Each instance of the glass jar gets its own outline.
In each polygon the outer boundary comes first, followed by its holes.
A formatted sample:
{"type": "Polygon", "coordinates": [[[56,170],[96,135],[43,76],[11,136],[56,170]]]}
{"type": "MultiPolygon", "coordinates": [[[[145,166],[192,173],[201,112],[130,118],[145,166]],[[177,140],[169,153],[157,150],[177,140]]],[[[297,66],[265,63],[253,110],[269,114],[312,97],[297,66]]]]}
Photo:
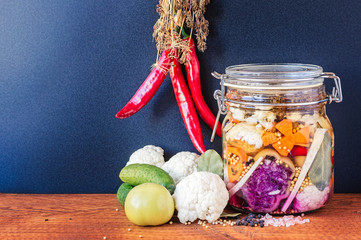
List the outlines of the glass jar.
{"type": "Polygon", "coordinates": [[[238,210],[259,213],[284,214],[307,212],[324,206],[330,199],[333,193],[334,179],[334,136],[332,126],[326,114],[326,103],[343,101],[340,80],[334,73],[325,73],[320,66],[305,64],[246,64],[227,67],[224,74],[213,73],[212,75],[221,80],[221,90],[217,90],[214,95],[218,102],[219,110],[217,117],[217,122],[221,113],[226,115],[222,125],[223,129],[222,141],[223,145],[224,173],[224,180],[229,191],[229,204],[238,210]],[[326,93],[324,79],[334,79],[335,86],[331,94],[326,93]]]}

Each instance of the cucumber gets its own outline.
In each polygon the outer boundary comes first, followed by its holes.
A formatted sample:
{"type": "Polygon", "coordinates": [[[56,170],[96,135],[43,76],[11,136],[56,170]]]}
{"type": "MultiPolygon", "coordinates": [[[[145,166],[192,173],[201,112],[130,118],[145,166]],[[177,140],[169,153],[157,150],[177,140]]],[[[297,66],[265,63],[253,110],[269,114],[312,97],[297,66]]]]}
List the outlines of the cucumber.
{"type": "Polygon", "coordinates": [[[117,192],[117,198],[121,205],[124,206],[124,203],[127,196],[130,191],[133,187],[133,186],[127,183],[123,183],[119,188],[117,192]]]}
{"type": "Polygon", "coordinates": [[[153,165],[147,164],[130,164],[122,169],[119,175],[120,179],[124,182],[129,184],[135,186],[139,185],[143,183],[154,183],[159,184],[163,186],[168,189],[171,194],[173,194],[176,185],[172,177],[166,172],[162,169],[153,165]]]}

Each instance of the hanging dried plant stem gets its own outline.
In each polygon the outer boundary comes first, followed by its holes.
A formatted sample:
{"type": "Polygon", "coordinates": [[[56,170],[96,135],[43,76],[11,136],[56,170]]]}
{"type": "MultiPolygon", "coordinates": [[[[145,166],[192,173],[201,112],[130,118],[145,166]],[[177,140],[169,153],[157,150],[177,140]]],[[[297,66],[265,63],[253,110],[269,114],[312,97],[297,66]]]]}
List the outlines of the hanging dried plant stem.
{"type": "Polygon", "coordinates": [[[184,63],[187,55],[190,50],[189,45],[189,41],[184,41],[185,36],[183,36],[182,31],[189,31],[191,37],[194,31],[197,41],[197,46],[198,50],[203,52],[206,48],[206,40],[209,33],[208,27],[209,25],[208,21],[203,17],[206,10],[206,5],[209,4],[210,0],[159,0],[159,4],[157,6],[157,11],[159,15],[159,18],[154,26],[153,38],[156,42],[157,50],[158,50],[157,59],[159,56],[159,52],[171,49],[172,56],[179,58],[180,62],[184,63]]]}

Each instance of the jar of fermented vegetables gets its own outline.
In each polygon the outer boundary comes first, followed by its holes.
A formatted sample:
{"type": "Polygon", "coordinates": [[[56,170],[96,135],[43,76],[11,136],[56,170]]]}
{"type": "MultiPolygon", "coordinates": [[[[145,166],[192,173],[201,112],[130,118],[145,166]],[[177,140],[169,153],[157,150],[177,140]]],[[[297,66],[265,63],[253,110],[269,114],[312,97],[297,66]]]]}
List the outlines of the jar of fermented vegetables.
{"type": "Polygon", "coordinates": [[[224,74],[212,73],[215,77],[221,80],[221,89],[216,91],[214,96],[217,100],[219,108],[218,119],[220,114],[226,115],[223,124],[223,138],[224,180],[227,186],[230,198],[229,204],[237,210],[261,213],[284,214],[305,212],[317,209],[325,205],[330,199],[333,193],[334,180],[334,136],[332,126],[326,114],[326,104],[333,102],[342,102],[342,95],[340,79],[334,73],[324,72],[320,66],[305,64],[247,64],[227,67],[224,74]],[[326,94],[324,79],[333,79],[335,86],[331,94],[326,94]]]}

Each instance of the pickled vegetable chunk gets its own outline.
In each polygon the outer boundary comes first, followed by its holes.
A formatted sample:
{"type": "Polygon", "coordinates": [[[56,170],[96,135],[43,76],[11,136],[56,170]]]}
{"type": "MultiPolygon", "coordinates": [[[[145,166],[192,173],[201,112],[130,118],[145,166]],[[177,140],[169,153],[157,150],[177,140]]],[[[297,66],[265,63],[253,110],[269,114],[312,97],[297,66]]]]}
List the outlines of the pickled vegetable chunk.
{"type": "Polygon", "coordinates": [[[289,195],[289,186],[293,176],[294,172],[289,166],[286,167],[285,165],[277,162],[275,158],[266,158],[263,164],[258,167],[253,173],[247,183],[241,188],[244,198],[249,205],[250,209],[255,212],[271,212],[277,209],[281,200],[285,198],[289,195]]]}

